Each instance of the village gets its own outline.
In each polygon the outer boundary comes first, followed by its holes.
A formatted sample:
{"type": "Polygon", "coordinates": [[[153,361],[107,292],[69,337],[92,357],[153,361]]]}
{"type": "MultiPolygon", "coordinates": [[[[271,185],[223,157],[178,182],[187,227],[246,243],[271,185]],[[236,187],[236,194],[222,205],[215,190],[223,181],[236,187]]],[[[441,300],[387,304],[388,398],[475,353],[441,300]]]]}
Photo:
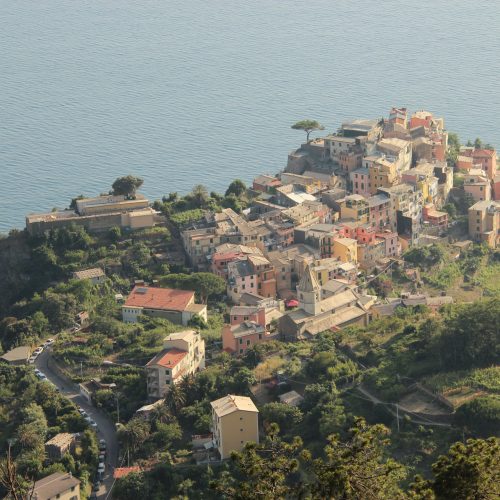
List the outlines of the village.
{"type": "MultiPolygon", "coordinates": [[[[168,399],[174,415],[181,414],[182,401],[172,403],[179,388],[227,356],[242,370],[241,362],[258,352],[257,370],[282,354],[274,369],[270,365],[247,387],[210,400],[211,414],[189,434],[196,464],[221,463],[249,443],[262,441],[263,429],[259,408],[274,401],[299,409],[314,379],[293,377],[314,353],[310,346],[325,341],[325,334],[341,339],[343,331],[368,332],[371,324],[414,313],[417,322],[437,317],[442,308],[458,302],[469,302],[443,286],[426,287],[419,260],[404,259],[413,252],[446,247],[452,263],[475,247],[494,251],[500,244],[500,179],[495,148],[479,143],[463,146],[446,130],[444,120],[426,111],[409,112],[406,108],[392,108],[387,118],[354,120],[343,123],[337,131],[309,140],[309,133],[323,129],[319,123],[307,119],[291,127],[307,132],[307,141],[288,155],[286,167],[279,174],[259,174],[247,188],[242,181],[234,181],[216,210],[206,203],[173,215],[159,202],[152,203],[135,190],[74,200],[73,208],[26,216],[26,232],[32,239],[43,238],[69,228],[82,228],[90,235],[117,233],[115,248],[120,248],[121,238],[144,238],[147,257],[170,271],[139,276],[110,260],[93,266],[73,266],[70,279],[104,291],[111,276],[120,275],[126,283],[110,290],[118,316],[113,321],[127,332],[156,332],[162,340],[147,351],[151,356],[119,357],[116,338],[99,362],[98,370],[76,356],[72,369],[60,352],[87,347],[93,326],[100,319],[97,310],[79,310],[75,318],[41,346],[18,345],[1,356],[7,365],[35,365],[38,379],[51,379],[50,369],[62,380],[72,380],[84,404],[79,407],[80,413],[99,434],[102,457],[93,495],[103,495],[102,482],[106,476],[106,488],[131,473],[151,469],[151,463],[130,463],[130,454],[105,464],[106,437],[84,409],[95,408],[114,413],[118,434],[126,423],[120,424],[118,380],[111,383],[104,375],[109,368],[133,367],[144,374],[140,406],[128,409],[131,418],[151,421],[168,399]],[[215,283],[198,287],[189,277],[211,274],[215,283]],[[397,290],[385,279],[401,280],[397,290]],[[292,361],[300,365],[294,372],[286,369],[292,361]],[[173,235],[168,245],[161,243],[166,234],[173,235]],[[187,276],[184,282],[175,282],[175,275],[187,276]],[[111,393],[106,403],[98,398],[111,393]],[[210,294],[221,298],[215,304],[210,294]],[[304,357],[295,353],[303,348],[304,357]]],[[[449,426],[454,404],[412,380],[411,390],[401,391],[396,417],[399,430],[400,413],[415,424],[449,426]]],[[[351,367],[334,382],[348,391],[356,387],[370,353],[363,342],[350,344],[340,340],[334,345],[345,350],[336,362],[351,367]]],[[[47,456],[60,458],[75,445],[75,435],[62,431],[45,443],[47,456]]],[[[79,482],[61,473],[54,481],[67,483],[73,495],[79,482]]],[[[366,382],[358,395],[382,404],[366,382]]],[[[374,336],[387,336],[387,330],[378,330],[374,336]]],[[[46,478],[36,488],[47,488],[46,478]]]]}

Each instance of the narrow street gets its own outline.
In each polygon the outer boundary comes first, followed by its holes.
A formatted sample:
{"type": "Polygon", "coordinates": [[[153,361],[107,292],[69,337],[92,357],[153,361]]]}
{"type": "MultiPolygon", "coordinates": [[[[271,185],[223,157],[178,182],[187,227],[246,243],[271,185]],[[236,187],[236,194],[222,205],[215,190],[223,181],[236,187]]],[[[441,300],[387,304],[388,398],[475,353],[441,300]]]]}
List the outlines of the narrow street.
{"type": "MultiPolygon", "coordinates": [[[[90,405],[79,393],[78,386],[71,381],[61,376],[50,367],[54,362],[51,357],[50,348],[46,348],[36,359],[35,366],[59,389],[60,393],[84,409],[87,413],[96,423],[98,427],[97,435],[99,439],[104,439],[107,445],[106,468],[103,481],[97,495],[98,499],[107,499],[113,484],[113,472],[118,460],[118,446],[115,427],[114,423],[102,412],[90,405]]],[[[94,478],[90,478],[92,484],[94,478]]]]}

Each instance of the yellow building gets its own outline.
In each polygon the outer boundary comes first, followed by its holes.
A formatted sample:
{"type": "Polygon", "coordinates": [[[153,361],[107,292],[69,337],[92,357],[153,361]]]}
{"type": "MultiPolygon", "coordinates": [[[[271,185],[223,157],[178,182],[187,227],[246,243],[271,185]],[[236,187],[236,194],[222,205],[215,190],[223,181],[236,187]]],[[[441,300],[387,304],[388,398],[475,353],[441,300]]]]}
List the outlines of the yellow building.
{"type": "Polygon", "coordinates": [[[490,248],[496,248],[500,243],[500,238],[499,234],[500,228],[500,202],[494,201],[479,201],[469,208],[468,212],[469,224],[469,234],[472,239],[477,242],[485,242],[490,248]]]}
{"type": "Polygon", "coordinates": [[[241,451],[247,442],[259,443],[258,410],[250,398],[242,396],[229,395],[212,402],[212,426],[214,446],[217,448],[222,459],[228,458],[232,451],[241,451]]]}
{"type": "Polygon", "coordinates": [[[38,500],[51,500],[55,499],[62,500],[80,500],[80,482],[77,478],[73,477],[71,473],[65,473],[57,472],[35,482],[32,498],[38,500]]]}
{"type": "Polygon", "coordinates": [[[343,200],[339,201],[340,209],[340,216],[341,220],[348,220],[350,219],[364,223],[368,222],[369,218],[369,206],[367,200],[361,195],[354,194],[348,196],[343,200]]]}
{"type": "Polygon", "coordinates": [[[363,164],[369,171],[369,186],[371,194],[375,194],[379,188],[385,188],[393,186],[397,181],[397,171],[395,162],[388,159],[384,156],[379,157],[377,156],[370,156],[363,159],[363,164]]]}
{"type": "Polygon", "coordinates": [[[345,263],[348,262],[357,262],[357,241],[353,239],[349,238],[333,238],[333,257],[345,263]]]}

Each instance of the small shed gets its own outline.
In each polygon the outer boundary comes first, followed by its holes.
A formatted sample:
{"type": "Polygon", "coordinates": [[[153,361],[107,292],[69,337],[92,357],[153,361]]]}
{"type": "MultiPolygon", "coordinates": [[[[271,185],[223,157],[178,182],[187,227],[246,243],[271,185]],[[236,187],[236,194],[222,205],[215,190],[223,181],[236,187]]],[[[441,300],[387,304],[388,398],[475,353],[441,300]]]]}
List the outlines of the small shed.
{"type": "Polygon", "coordinates": [[[292,390],[279,396],[279,398],[280,402],[291,406],[297,406],[303,401],[303,397],[298,393],[296,391],[292,390]]]}

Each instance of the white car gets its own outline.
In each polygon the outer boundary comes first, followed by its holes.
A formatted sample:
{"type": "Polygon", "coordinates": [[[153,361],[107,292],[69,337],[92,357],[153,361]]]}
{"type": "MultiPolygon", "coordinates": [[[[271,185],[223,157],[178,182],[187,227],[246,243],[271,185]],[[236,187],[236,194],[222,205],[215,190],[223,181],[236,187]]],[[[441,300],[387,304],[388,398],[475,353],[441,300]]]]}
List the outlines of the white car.
{"type": "Polygon", "coordinates": [[[36,355],[37,356],[43,352],[43,347],[41,346],[34,350],[33,355],[36,355]]]}
{"type": "Polygon", "coordinates": [[[54,339],[53,338],[49,338],[44,344],[44,346],[49,346],[54,343],[54,339]]]}
{"type": "Polygon", "coordinates": [[[36,360],[37,356],[31,356],[28,361],[29,364],[34,364],[36,360]]]}

